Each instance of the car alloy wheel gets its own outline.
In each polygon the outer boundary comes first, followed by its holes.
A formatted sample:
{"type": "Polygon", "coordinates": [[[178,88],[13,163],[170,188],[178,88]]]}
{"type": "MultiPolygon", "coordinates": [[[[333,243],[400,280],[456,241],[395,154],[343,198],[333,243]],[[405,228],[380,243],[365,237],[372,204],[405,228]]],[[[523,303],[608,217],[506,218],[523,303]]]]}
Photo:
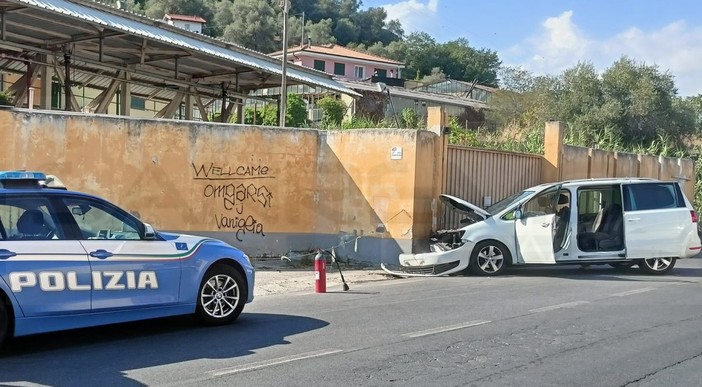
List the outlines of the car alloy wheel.
{"type": "Polygon", "coordinates": [[[469,265],[471,272],[478,275],[487,276],[497,275],[502,272],[511,258],[511,256],[507,248],[501,243],[494,241],[484,241],[477,244],[473,251],[469,265]]]}
{"type": "Polygon", "coordinates": [[[240,274],[232,267],[225,265],[215,265],[208,270],[203,279],[199,292],[197,308],[197,315],[203,321],[210,324],[221,324],[230,322],[237,318],[241,312],[246,301],[246,296],[247,292],[245,284],[240,274]]]}
{"type": "Polygon", "coordinates": [[[672,270],[675,265],[676,261],[676,257],[664,257],[662,258],[658,258],[644,259],[639,263],[639,267],[647,274],[664,274],[672,270]]]}

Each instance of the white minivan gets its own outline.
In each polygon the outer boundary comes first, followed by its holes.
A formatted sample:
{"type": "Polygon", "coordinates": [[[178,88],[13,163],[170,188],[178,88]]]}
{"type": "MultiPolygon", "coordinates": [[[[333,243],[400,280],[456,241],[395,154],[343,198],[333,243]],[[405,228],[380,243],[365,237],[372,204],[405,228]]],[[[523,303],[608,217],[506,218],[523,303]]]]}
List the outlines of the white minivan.
{"type": "Polygon", "coordinates": [[[389,273],[404,275],[446,275],[466,270],[478,275],[498,275],[509,265],[540,264],[607,264],[617,267],[630,267],[635,265],[648,274],[665,274],[673,268],[677,259],[696,255],[700,252],[701,244],[697,229],[697,214],[677,183],[643,178],[612,178],[567,181],[536,186],[511,196],[485,209],[450,195],[441,195],[440,199],[447,207],[466,216],[460,223],[468,225],[458,229],[440,231],[433,237],[430,252],[413,254],[401,254],[399,258],[401,269],[398,273],[382,266],[389,273]]]}

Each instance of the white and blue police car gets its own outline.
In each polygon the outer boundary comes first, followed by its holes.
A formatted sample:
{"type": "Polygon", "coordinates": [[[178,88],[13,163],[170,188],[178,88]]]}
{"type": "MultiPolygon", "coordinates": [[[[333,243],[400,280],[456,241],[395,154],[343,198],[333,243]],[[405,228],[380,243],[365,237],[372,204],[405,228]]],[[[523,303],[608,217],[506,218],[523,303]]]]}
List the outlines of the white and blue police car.
{"type": "Polygon", "coordinates": [[[214,325],[230,323],[240,315],[245,304],[253,300],[255,272],[247,255],[222,241],[200,237],[159,232],[126,211],[101,198],[55,186],[58,180],[39,172],[7,171],[0,173],[0,344],[9,337],[169,316],[192,314],[204,323],[214,325]]]}

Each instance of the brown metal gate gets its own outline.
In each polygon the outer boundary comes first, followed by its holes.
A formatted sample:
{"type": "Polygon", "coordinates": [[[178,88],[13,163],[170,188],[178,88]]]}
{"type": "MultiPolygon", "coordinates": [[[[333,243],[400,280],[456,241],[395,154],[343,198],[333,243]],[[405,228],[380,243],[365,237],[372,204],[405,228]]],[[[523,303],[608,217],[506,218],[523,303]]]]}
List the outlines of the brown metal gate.
{"type": "MultiPolygon", "coordinates": [[[[542,156],[538,155],[480,149],[448,145],[446,184],[443,193],[458,197],[468,201],[483,208],[525,188],[540,184],[541,180],[542,156]]],[[[438,229],[445,229],[458,227],[461,216],[441,208],[443,215],[438,229]]]]}

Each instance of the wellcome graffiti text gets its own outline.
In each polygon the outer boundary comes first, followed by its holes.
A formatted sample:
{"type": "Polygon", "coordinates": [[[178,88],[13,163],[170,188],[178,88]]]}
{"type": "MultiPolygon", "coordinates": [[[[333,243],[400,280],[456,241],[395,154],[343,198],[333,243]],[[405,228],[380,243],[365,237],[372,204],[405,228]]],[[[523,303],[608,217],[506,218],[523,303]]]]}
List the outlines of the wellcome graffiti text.
{"type": "Polygon", "coordinates": [[[236,239],[241,242],[247,234],[265,237],[263,222],[248,213],[252,210],[258,216],[261,210],[272,208],[273,190],[261,179],[275,179],[269,166],[261,163],[237,164],[229,165],[225,163],[221,164],[211,162],[201,164],[191,163],[194,180],[207,182],[201,190],[202,197],[216,201],[218,209],[214,215],[216,226],[218,230],[235,232],[236,239]]]}

